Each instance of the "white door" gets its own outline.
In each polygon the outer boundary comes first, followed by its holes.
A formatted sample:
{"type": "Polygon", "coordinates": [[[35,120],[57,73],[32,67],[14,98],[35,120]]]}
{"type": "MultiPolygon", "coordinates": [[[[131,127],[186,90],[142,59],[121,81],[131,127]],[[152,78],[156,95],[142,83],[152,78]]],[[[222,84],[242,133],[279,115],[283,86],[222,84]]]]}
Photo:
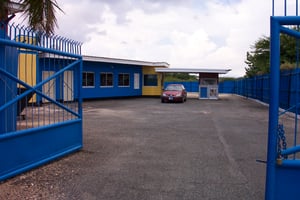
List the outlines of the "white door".
{"type": "Polygon", "coordinates": [[[73,75],[73,71],[66,71],[64,72],[63,87],[63,93],[64,101],[73,101],[74,99],[74,84],[73,75]]]}
{"type": "MultiPolygon", "coordinates": [[[[43,93],[47,96],[50,97],[50,98],[55,100],[56,96],[55,93],[56,89],[54,88],[56,88],[55,83],[55,79],[51,79],[51,80],[44,84],[42,88],[43,93]]],[[[43,71],[42,74],[42,79],[44,80],[48,78],[54,74],[56,72],[54,71],[43,71]]],[[[42,98],[42,102],[49,102],[46,98],[42,98]]]]}
{"type": "Polygon", "coordinates": [[[134,89],[139,89],[140,87],[140,74],[138,73],[134,73],[134,89]]]}

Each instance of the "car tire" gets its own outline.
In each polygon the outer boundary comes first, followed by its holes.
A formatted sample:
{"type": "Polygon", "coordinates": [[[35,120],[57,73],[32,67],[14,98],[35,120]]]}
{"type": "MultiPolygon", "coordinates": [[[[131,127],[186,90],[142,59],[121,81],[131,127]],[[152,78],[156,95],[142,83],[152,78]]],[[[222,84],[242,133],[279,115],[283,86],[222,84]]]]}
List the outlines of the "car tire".
{"type": "Polygon", "coordinates": [[[161,99],[161,103],[164,103],[164,101],[165,100],[161,99]]]}
{"type": "Polygon", "coordinates": [[[184,103],[185,99],[183,96],[182,99],[181,103],[184,103]]]}

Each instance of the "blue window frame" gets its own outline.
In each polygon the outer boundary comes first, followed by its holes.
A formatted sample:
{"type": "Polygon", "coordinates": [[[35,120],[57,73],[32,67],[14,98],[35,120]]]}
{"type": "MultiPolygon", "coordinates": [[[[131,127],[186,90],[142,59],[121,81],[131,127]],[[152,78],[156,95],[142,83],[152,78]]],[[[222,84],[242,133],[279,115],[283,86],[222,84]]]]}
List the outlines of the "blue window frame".
{"type": "Polygon", "coordinates": [[[94,87],[95,85],[95,77],[94,72],[83,72],[82,75],[82,86],[85,87],[94,87]]]}
{"type": "Polygon", "coordinates": [[[100,73],[100,86],[103,87],[112,87],[113,85],[113,73],[109,73],[104,72],[100,73]]]}
{"type": "Polygon", "coordinates": [[[131,86],[130,85],[130,78],[128,73],[120,73],[118,76],[118,86],[125,87],[131,86]]]}

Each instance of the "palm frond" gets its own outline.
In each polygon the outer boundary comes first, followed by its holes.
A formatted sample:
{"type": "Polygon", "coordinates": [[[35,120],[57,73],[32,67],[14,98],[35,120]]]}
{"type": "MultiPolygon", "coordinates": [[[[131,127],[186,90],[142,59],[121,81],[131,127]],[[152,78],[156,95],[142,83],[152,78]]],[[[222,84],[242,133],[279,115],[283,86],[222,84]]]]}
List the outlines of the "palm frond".
{"type": "Polygon", "coordinates": [[[62,12],[63,12],[61,8],[60,8],[55,0],[20,0],[20,2],[23,6],[24,12],[25,17],[28,18],[29,24],[33,29],[38,31],[42,31],[49,35],[54,33],[55,27],[59,26],[57,25],[57,19],[55,15],[56,9],[57,9],[62,12]]]}
{"type": "Polygon", "coordinates": [[[7,7],[9,0],[0,0],[0,21],[2,21],[6,19],[7,17],[7,7]]]}

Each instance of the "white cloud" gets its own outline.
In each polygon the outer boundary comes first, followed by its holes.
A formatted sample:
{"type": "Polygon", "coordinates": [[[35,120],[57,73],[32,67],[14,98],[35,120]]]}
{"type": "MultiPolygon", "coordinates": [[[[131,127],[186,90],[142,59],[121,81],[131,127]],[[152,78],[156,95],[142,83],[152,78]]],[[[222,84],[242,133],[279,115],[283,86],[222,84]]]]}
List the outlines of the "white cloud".
{"type": "MultiPolygon", "coordinates": [[[[164,61],[170,63],[171,67],[228,68],[233,69],[227,76],[243,76],[244,74],[246,52],[250,50],[250,46],[258,39],[264,35],[269,35],[269,22],[272,8],[271,1],[251,0],[209,0],[205,1],[193,0],[146,0],[142,1],[132,0],[105,0],[101,1],[91,0],[87,1],[71,0],[60,0],[59,4],[66,14],[58,13],[59,28],[57,34],[83,42],[83,53],[91,55],[152,61],[164,61]]],[[[276,4],[277,12],[282,11],[281,6],[276,4]]]]}

